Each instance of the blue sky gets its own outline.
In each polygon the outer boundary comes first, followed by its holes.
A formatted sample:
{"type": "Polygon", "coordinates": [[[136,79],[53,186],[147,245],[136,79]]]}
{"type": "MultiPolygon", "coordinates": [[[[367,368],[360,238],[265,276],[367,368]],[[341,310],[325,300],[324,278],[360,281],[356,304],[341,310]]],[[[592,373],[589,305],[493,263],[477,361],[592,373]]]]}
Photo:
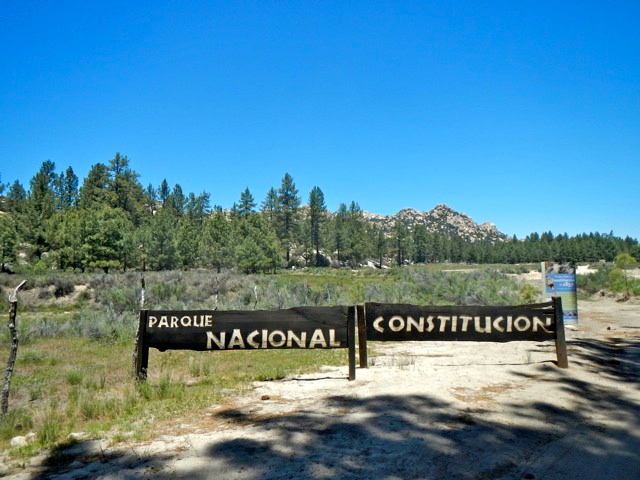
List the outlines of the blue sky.
{"type": "Polygon", "coordinates": [[[314,185],[321,187],[330,210],[355,199],[364,210],[388,215],[406,207],[427,211],[442,202],[480,222],[492,221],[502,232],[522,238],[532,232],[569,233],[597,232],[640,237],[640,1],[625,2],[334,1],[110,1],[106,2],[2,0],[0,4],[0,173],[5,184],[19,179],[25,187],[45,159],[53,161],[60,172],[71,166],[82,181],[93,163],[107,163],[117,151],[128,157],[142,184],[179,183],[186,192],[210,192],[212,202],[229,208],[247,186],[260,204],[270,187],[278,187],[285,172],[291,173],[304,203],[314,185]]]}

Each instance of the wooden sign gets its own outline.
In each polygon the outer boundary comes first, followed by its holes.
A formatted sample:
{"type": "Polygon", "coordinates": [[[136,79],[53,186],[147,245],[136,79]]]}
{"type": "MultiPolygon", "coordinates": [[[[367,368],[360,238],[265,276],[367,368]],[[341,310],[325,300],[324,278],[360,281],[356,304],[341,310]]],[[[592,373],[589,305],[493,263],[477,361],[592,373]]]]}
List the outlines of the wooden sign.
{"type": "MultiPolygon", "coordinates": [[[[557,298],[550,302],[533,305],[511,306],[423,306],[403,304],[390,304],[368,303],[362,308],[358,308],[358,329],[360,336],[365,335],[366,341],[468,341],[487,342],[536,341],[555,340],[558,358],[558,366],[567,368],[568,364],[562,317],[561,299],[557,298]]],[[[360,348],[360,367],[366,366],[366,350],[360,348]]]]}
{"type": "Polygon", "coordinates": [[[365,307],[366,315],[367,339],[377,341],[437,340],[442,341],[479,341],[502,342],[525,340],[533,340],[542,341],[554,338],[554,311],[550,302],[545,308],[534,308],[526,306],[507,307],[487,306],[424,306],[397,304],[387,304],[367,303],[365,307]]]}
{"type": "Polygon", "coordinates": [[[316,349],[349,348],[349,379],[355,379],[355,307],[298,307],[285,310],[267,311],[224,311],[202,310],[189,311],[145,310],[140,311],[140,335],[136,356],[136,374],[138,378],[145,379],[148,365],[148,348],[155,348],[161,351],[183,349],[199,351],[272,349],[316,349]]]}

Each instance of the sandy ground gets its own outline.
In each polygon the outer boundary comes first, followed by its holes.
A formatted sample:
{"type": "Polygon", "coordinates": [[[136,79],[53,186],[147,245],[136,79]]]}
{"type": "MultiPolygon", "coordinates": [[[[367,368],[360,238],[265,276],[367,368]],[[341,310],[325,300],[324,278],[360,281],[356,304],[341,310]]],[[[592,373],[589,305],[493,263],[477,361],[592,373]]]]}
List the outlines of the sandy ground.
{"type": "Polygon", "coordinates": [[[155,479],[499,479],[639,479],[640,470],[640,304],[604,300],[579,303],[580,326],[567,330],[570,369],[557,368],[554,343],[514,342],[508,344],[421,342],[375,344],[369,368],[357,370],[357,380],[348,382],[346,366],[274,382],[256,383],[253,391],[223,408],[212,407],[204,420],[177,419],[173,434],[149,443],[108,446],[107,442],[93,440],[81,441],[66,452],[70,461],[53,469],[37,466],[8,478],[121,479],[151,477],[155,479]]]}

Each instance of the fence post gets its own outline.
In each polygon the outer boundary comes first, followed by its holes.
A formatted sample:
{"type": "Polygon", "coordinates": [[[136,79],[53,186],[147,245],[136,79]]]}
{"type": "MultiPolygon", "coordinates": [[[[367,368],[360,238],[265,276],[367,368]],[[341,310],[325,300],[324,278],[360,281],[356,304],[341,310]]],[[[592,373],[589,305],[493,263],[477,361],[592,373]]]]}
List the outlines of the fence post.
{"type": "Polygon", "coordinates": [[[555,328],[555,336],[557,359],[557,366],[561,368],[569,368],[564,323],[561,297],[553,297],[555,328]]]}
{"type": "Polygon", "coordinates": [[[27,280],[23,280],[15,289],[13,293],[9,297],[10,307],[8,325],[11,336],[11,344],[10,353],[7,365],[0,404],[0,418],[4,418],[8,410],[10,387],[11,380],[15,363],[17,356],[19,341],[16,328],[17,306],[17,292],[23,287],[27,280]]]}

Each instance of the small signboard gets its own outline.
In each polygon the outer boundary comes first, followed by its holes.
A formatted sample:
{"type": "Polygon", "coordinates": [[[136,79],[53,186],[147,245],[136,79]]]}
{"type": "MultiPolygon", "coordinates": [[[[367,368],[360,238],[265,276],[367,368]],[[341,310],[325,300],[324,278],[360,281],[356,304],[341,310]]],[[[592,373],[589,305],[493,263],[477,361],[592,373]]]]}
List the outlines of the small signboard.
{"type": "Polygon", "coordinates": [[[576,270],[576,265],[572,262],[567,263],[555,262],[542,262],[542,271],[544,282],[544,295],[545,299],[550,301],[554,297],[562,297],[563,319],[566,324],[578,324],[578,318],[577,295],[576,270]]]}

